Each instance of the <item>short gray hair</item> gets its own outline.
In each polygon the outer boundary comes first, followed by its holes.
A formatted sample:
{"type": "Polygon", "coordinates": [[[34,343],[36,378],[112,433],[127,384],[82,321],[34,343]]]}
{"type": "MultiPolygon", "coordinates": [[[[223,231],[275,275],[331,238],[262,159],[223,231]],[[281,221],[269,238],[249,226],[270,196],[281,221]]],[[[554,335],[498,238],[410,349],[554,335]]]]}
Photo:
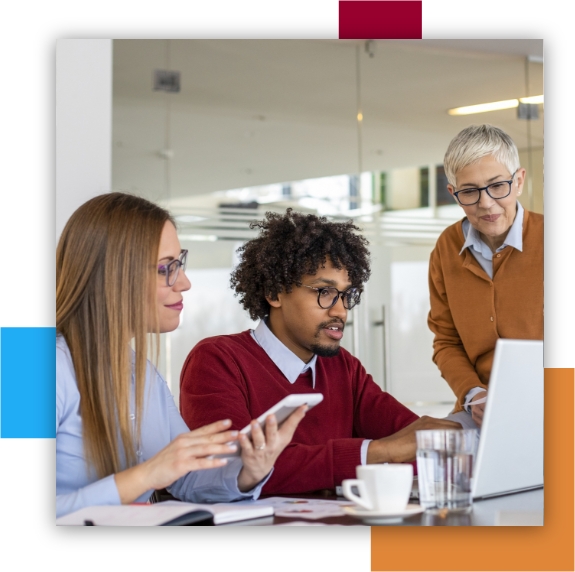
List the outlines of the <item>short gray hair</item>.
{"type": "Polygon", "coordinates": [[[495,159],[508,168],[510,174],[514,173],[520,166],[518,151],[514,142],[503,130],[488,124],[470,126],[464,129],[450,142],[444,158],[444,167],[447,180],[451,185],[455,186],[457,173],[469,165],[475,163],[485,156],[492,155],[495,159]]]}

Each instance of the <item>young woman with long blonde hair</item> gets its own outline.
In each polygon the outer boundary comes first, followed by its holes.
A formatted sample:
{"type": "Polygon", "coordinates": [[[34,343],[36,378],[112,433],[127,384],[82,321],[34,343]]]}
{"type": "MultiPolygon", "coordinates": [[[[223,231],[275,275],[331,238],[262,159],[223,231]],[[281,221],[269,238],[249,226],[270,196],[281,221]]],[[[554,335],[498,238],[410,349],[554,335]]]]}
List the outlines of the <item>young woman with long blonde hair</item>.
{"type": "Polygon", "coordinates": [[[131,503],[146,501],[154,490],[167,487],[174,497],[193,502],[220,502],[257,497],[277,457],[289,442],[306,409],[301,407],[279,429],[273,416],[267,419],[264,432],[253,421],[251,439],[229,430],[230,420],[223,420],[190,432],[179,414],[165,382],[147,358],[150,334],[154,334],[156,360],[159,352],[159,334],[176,329],[183,306],[182,293],[192,287],[184,272],[187,251],[181,250],[174,222],[168,212],[145,199],[122,193],[109,193],[91,199],[74,213],[64,229],[57,248],[56,342],[57,420],[57,517],[90,505],[131,503]],[[233,451],[237,446],[238,438],[242,456],[229,461],[211,456],[233,451]]]}

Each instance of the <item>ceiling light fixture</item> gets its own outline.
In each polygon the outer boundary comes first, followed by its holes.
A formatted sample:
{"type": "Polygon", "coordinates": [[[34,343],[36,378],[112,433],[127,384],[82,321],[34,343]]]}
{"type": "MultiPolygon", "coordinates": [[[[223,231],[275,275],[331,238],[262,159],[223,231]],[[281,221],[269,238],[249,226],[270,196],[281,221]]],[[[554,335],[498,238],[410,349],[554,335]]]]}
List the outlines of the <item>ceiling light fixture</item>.
{"type": "Polygon", "coordinates": [[[530,97],[519,98],[520,103],[535,104],[543,104],[544,102],[544,98],[543,94],[538,96],[534,96],[530,97]]]}
{"type": "Polygon", "coordinates": [[[515,108],[519,106],[519,102],[523,103],[536,104],[543,103],[543,95],[535,96],[488,103],[474,105],[449,109],[448,112],[449,115],[466,115],[478,113],[515,108]]]}

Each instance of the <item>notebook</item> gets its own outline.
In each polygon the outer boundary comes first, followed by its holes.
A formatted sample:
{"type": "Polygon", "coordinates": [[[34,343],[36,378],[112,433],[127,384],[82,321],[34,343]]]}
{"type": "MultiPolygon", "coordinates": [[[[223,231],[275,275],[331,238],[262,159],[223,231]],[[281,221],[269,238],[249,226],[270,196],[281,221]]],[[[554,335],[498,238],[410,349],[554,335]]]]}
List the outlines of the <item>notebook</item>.
{"type": "Polygon", "coordinates": [[[72,525],[109,526],[174,526],[189,525],[201,522],[216,525],[268,516],[274,513],[273,507],[254,501],[242,501],[234,503],[222,503],[210,505],[204,504],[197,504],[175,501],[167,501],[158,503],[139,505],[94,506],[87,507],[57,519],[55,524],[66,526],[72,525]]]}
{"type": "Polygon", "coordinates": [[[544,423],[543,408],[544,392],[543,341],[501,339],[497,342],[490,379],[488,395],[475,463],[472,491],[475,500],[543,487],[543,443],[544,423]]]}

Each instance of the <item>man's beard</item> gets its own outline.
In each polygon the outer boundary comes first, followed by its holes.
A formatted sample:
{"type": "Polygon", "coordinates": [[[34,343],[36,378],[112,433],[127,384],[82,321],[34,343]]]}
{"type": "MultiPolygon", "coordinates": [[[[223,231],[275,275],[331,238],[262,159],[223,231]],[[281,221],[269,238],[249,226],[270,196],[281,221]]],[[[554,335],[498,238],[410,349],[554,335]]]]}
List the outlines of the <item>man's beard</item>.
{"type": "Polygon", "coordinates": [[[334,357],[339,354],[340,349],[340,345],[334,346],[325,346],[318,344],[314,344],[309,347],[313,353],[321,357],[334,357]]]}
{"type": "MultiPolygon", "coordinates": [[[[310,346],[311,351],[315,354],[321,357],[333,357],[338,355],[340,348],[339,343],[333,346],[322,345],[319,343],[315,343],[310,346]]],[[[343,321],[335,319],[330,321],[321,323],[318,327],[315,338],[319,338],[321,332],[324,328],[328,327],[333,324],[337,324],[341,326],[343,333],[344,326],[343,321]]]]}

